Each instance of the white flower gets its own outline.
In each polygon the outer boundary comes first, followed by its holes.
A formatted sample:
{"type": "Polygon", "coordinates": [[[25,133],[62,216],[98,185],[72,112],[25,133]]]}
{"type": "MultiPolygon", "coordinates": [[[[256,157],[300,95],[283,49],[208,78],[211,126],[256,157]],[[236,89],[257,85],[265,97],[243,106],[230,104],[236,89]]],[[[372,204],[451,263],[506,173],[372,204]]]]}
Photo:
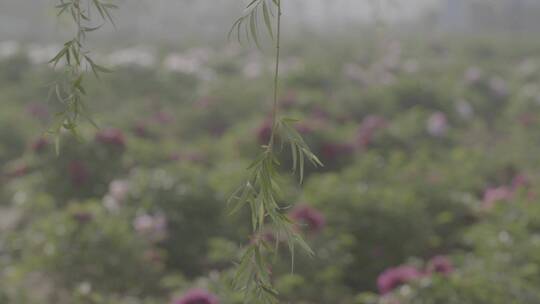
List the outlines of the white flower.
{"type": "Polygon", "coordinates": [[[429,134],[436,137],[440,137],[445,135],[447,131],[448,127],[447,119],[444,113],[440,112],[435,112],[428,118],[427,125],[427,130],[429,134]]]}

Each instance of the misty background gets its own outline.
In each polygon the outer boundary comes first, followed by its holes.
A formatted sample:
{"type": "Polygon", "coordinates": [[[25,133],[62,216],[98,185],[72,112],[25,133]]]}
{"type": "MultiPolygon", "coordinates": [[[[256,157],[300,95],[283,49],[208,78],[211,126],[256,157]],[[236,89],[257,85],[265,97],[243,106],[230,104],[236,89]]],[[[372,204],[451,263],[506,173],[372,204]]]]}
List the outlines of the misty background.
{"type": "MultiPolygon", "coordinates": [[[[287,31],[304,30],[315,32],[341,32],[354,33],[356,26],[379,24],[386,26],[394,24],[422,24],[417,28],[428,28],[432,30],[446,30],[470,32],[474,30],[534,30],[538,28],[539,2],[534,0],[332,0],[297,0],[284,2],[285,12],[284,20],[287,24],[287,31]]],[[[156,42],[174,44],[183,41],[196,40],[221,41],[226,39],[226,35],[234,19],[241,14],[245,1],[235,0],[118,0],[114,2],[122,8],[115,13],[116,29],[108,25],[98,33],[99,39],[112,40],[116,43],[125,43],[156,42]]],[[[56,18],[55,0],[0,0],[0,40],[10,40],[40,42],[59,42],[69,35],[69,20],[56,18]]]]}

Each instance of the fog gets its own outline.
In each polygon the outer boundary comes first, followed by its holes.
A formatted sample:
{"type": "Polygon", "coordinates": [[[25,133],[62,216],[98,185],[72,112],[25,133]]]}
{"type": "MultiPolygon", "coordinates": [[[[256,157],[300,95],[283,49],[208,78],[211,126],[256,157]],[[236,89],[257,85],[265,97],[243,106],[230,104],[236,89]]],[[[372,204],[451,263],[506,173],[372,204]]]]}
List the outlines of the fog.
{"type": "MultiPolygon", "coordinates": [[[[236,16],[240,15],[245,1],[232,0],[118,0],[115,2],[122,8],[115,13],[117,28],[109,27],[99,34],[116,40],[121,36],[123,42],[156,40],[168,42],[205,37],[211,39],[226,36],[227,31],[236,16]]],[[[382,20],[386,23],[408,20],[436,11],[440,1],[433,0],[334,0],[330,2],[326,0],[297,0],[293,1],[284,1],[285,13],[284,20],[291,29],[308,28],[313,31],[336,31],[348,29],[349,25],[376,22],[382,20]]],[[[42,42],[61,41],[66,21],[56,19],[54,6],[57,0],[0,0],[0,40],[22,40],[42,42]]]]}

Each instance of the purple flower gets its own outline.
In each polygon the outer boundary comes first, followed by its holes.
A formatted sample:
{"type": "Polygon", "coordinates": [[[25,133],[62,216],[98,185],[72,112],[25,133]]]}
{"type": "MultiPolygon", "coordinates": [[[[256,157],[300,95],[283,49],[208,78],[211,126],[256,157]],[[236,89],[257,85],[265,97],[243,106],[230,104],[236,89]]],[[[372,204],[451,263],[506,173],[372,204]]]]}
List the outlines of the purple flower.
{"type": "Polygon", "coordinates": [[[217,297],[207,291],[200,289],[192,289],[187,292],[184,296],[174,301],[174,304],[219,304],[219,301],[217,297]]]}
{"type": "Polygon", "coordinates": [[[323,214],[317,210],[307,205],[299,205],[292,210],[289,214],[289,217],[296,222],[302,227],[304,227],[309,232],[316,233],[320,231],[324,228],[326,222],[323,214]]]}
{"type": "Polygon", "coordinates": [[[123,148],[125,147],[125,139],[123,134],[120,130],[112,128],[108,128],[110,129],[106,129],[99,131],[96,135],[96,141],[97,141],[103,144],[123,148]]]}
{"type": "Polygon", "coordinates": [[[491,208],[497,202],[511,199],[513,195],[513,192],[511,188],[507,186],[499,186],[501,187],[490,188],[486,189],[484,193],[482,206],[487,209],[491,208]]]}
{"type": "Polygon", "coordinates": [[[466,70],[464,78],[465,78],[465,82],[468,84],[474,84],[480,81],[482,77],[482,71],[480,68],[476,67],[471,67],[466,70]]]}
{"type": "Polygon", "coordinates": [[[256,132],[258,141],[261,144],[267,144],[269,141],[271,136],[272,130],[272,122],[269,120],[265,120],[259,127],[256,132]]]}
{"type": "Polygon", "coordinates": [[[140,234],[146,237],[152,241],[158,241],[163,240],[166,236],[166,228],[167,224],[166,219],[163,215],[151,215],[145,214],[136,217],[133,223],[135,230],[140,234]]]}
{"type": "Polygon", "coordinates": [[[492,91],[496,96],[500,97],[504,97],[509,94],[508,93],[508,88],[506,83],[505,80],[499,77],[492,77],[489,81],[489,86],[492,91]]]}
{"type": "Polygon", "coordinates": [[[78,160],[73,160],[75,161],[71,161],[68,165],[68,171],[70,178],[72,184],[76,186],[80,186],[84,185],[87,181],[89,177],[89,171],[84,163],[78,160]]]}
{"type": "Polygon", "coordinates": [[[378,289],[381,294],[387,294],[396,288],[411,281],[422,277],[422,273],[412,266],[403,265],[394,268],[390,268],[381,273],[378,277],[377,282],[378,289]]]}
{"type": "Polygon", "coordinates": [[[452,262],[447,256],[443,256],[439,255],[432,258],[428,261],[427,270],[428,273],[439,273],[444,275],[448,275],[454,271],[454,268],[452,262]]]}
{"type": "Polygon", "coordinates": [[[447,119],[445,114],[441,112],[435,112],[428,118],[427,125],[427,130],[429,134],[436,137],[440,137],[445,135],[448,129],[448,124],[447,119]]]}

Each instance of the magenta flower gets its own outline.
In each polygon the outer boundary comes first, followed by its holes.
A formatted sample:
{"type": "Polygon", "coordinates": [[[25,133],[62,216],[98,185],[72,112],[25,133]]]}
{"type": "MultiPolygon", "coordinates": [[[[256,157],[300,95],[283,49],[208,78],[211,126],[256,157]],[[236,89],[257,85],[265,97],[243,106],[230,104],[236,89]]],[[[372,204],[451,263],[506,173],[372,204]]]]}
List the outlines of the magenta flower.
{"type": "Polygon", "coordinates": [[[193,289],[189,291],[185,294],[185,295],[177,300],[174,301],[174,304],[219,304],[219,301],[217,297],[209,292],[201,289],[193,289]]]}
{"type": "Polygon", "coordinates": [[[360,147],[365,147],[369,145],[374,135],[377,130],[385,128],[387,125],[387,121],[383,118],[379,116],[375,115],[370,115],[364,118],[359,129],[357,139],[358,143],[360,147]]]}
{"type": "Polygon", "coordinates": [[[76,160],[72,161],[68,164],[68,171],[70,178],[72,184],[76,186],[81,186],[85,184],[89,178],[89,171],[87,167],[83,162],[76,160]]]}
{"type": "Polygon", "coordinates": [[[422,273],[415,268],[415,267],[405,265],[397,267],[388,269],[383,272],[378,276],[377,283],[378,288],[380,293],[384,295],[389,293],[396,288],[411,281],[418,279],[422,277],[422,273]]]}
{"type": "Polygon", "coordinates": [[[448,275],[454,271],[454,268],[451,260],[446,256],[435,256],[428,261],[427,268],[427,272],[430,273],[439,273],[444,275],[448,275]]]}
{"type": "Polygon", "coordinates": [[[492,208],[495,203],[499,201],[503,201],[511,199],[513,195],[513,191],[510,187],[506,186],[501,186],[499,187],[486,189],[484,193],[482,206],[487,209],[492,208]]]}
{"type": "Polygon", "coordinates": [[[125,139],[123,133],[119,129],[109,128],[110,129],[106,129],[99,131],[96,135],[96,141],[97,141],[103,144],[123,148],[125,147],[125,139]]]}
{"type": "Polygon", "coordinates": [[[326,222],[323,214],[317,210],[307,205],[299,205],[292,210],[289,214],[289,217],[298,224],[299,224],[301,228],[305,227],[308,232],[316,233],[320,231],[324,228],[326,222]]]}

